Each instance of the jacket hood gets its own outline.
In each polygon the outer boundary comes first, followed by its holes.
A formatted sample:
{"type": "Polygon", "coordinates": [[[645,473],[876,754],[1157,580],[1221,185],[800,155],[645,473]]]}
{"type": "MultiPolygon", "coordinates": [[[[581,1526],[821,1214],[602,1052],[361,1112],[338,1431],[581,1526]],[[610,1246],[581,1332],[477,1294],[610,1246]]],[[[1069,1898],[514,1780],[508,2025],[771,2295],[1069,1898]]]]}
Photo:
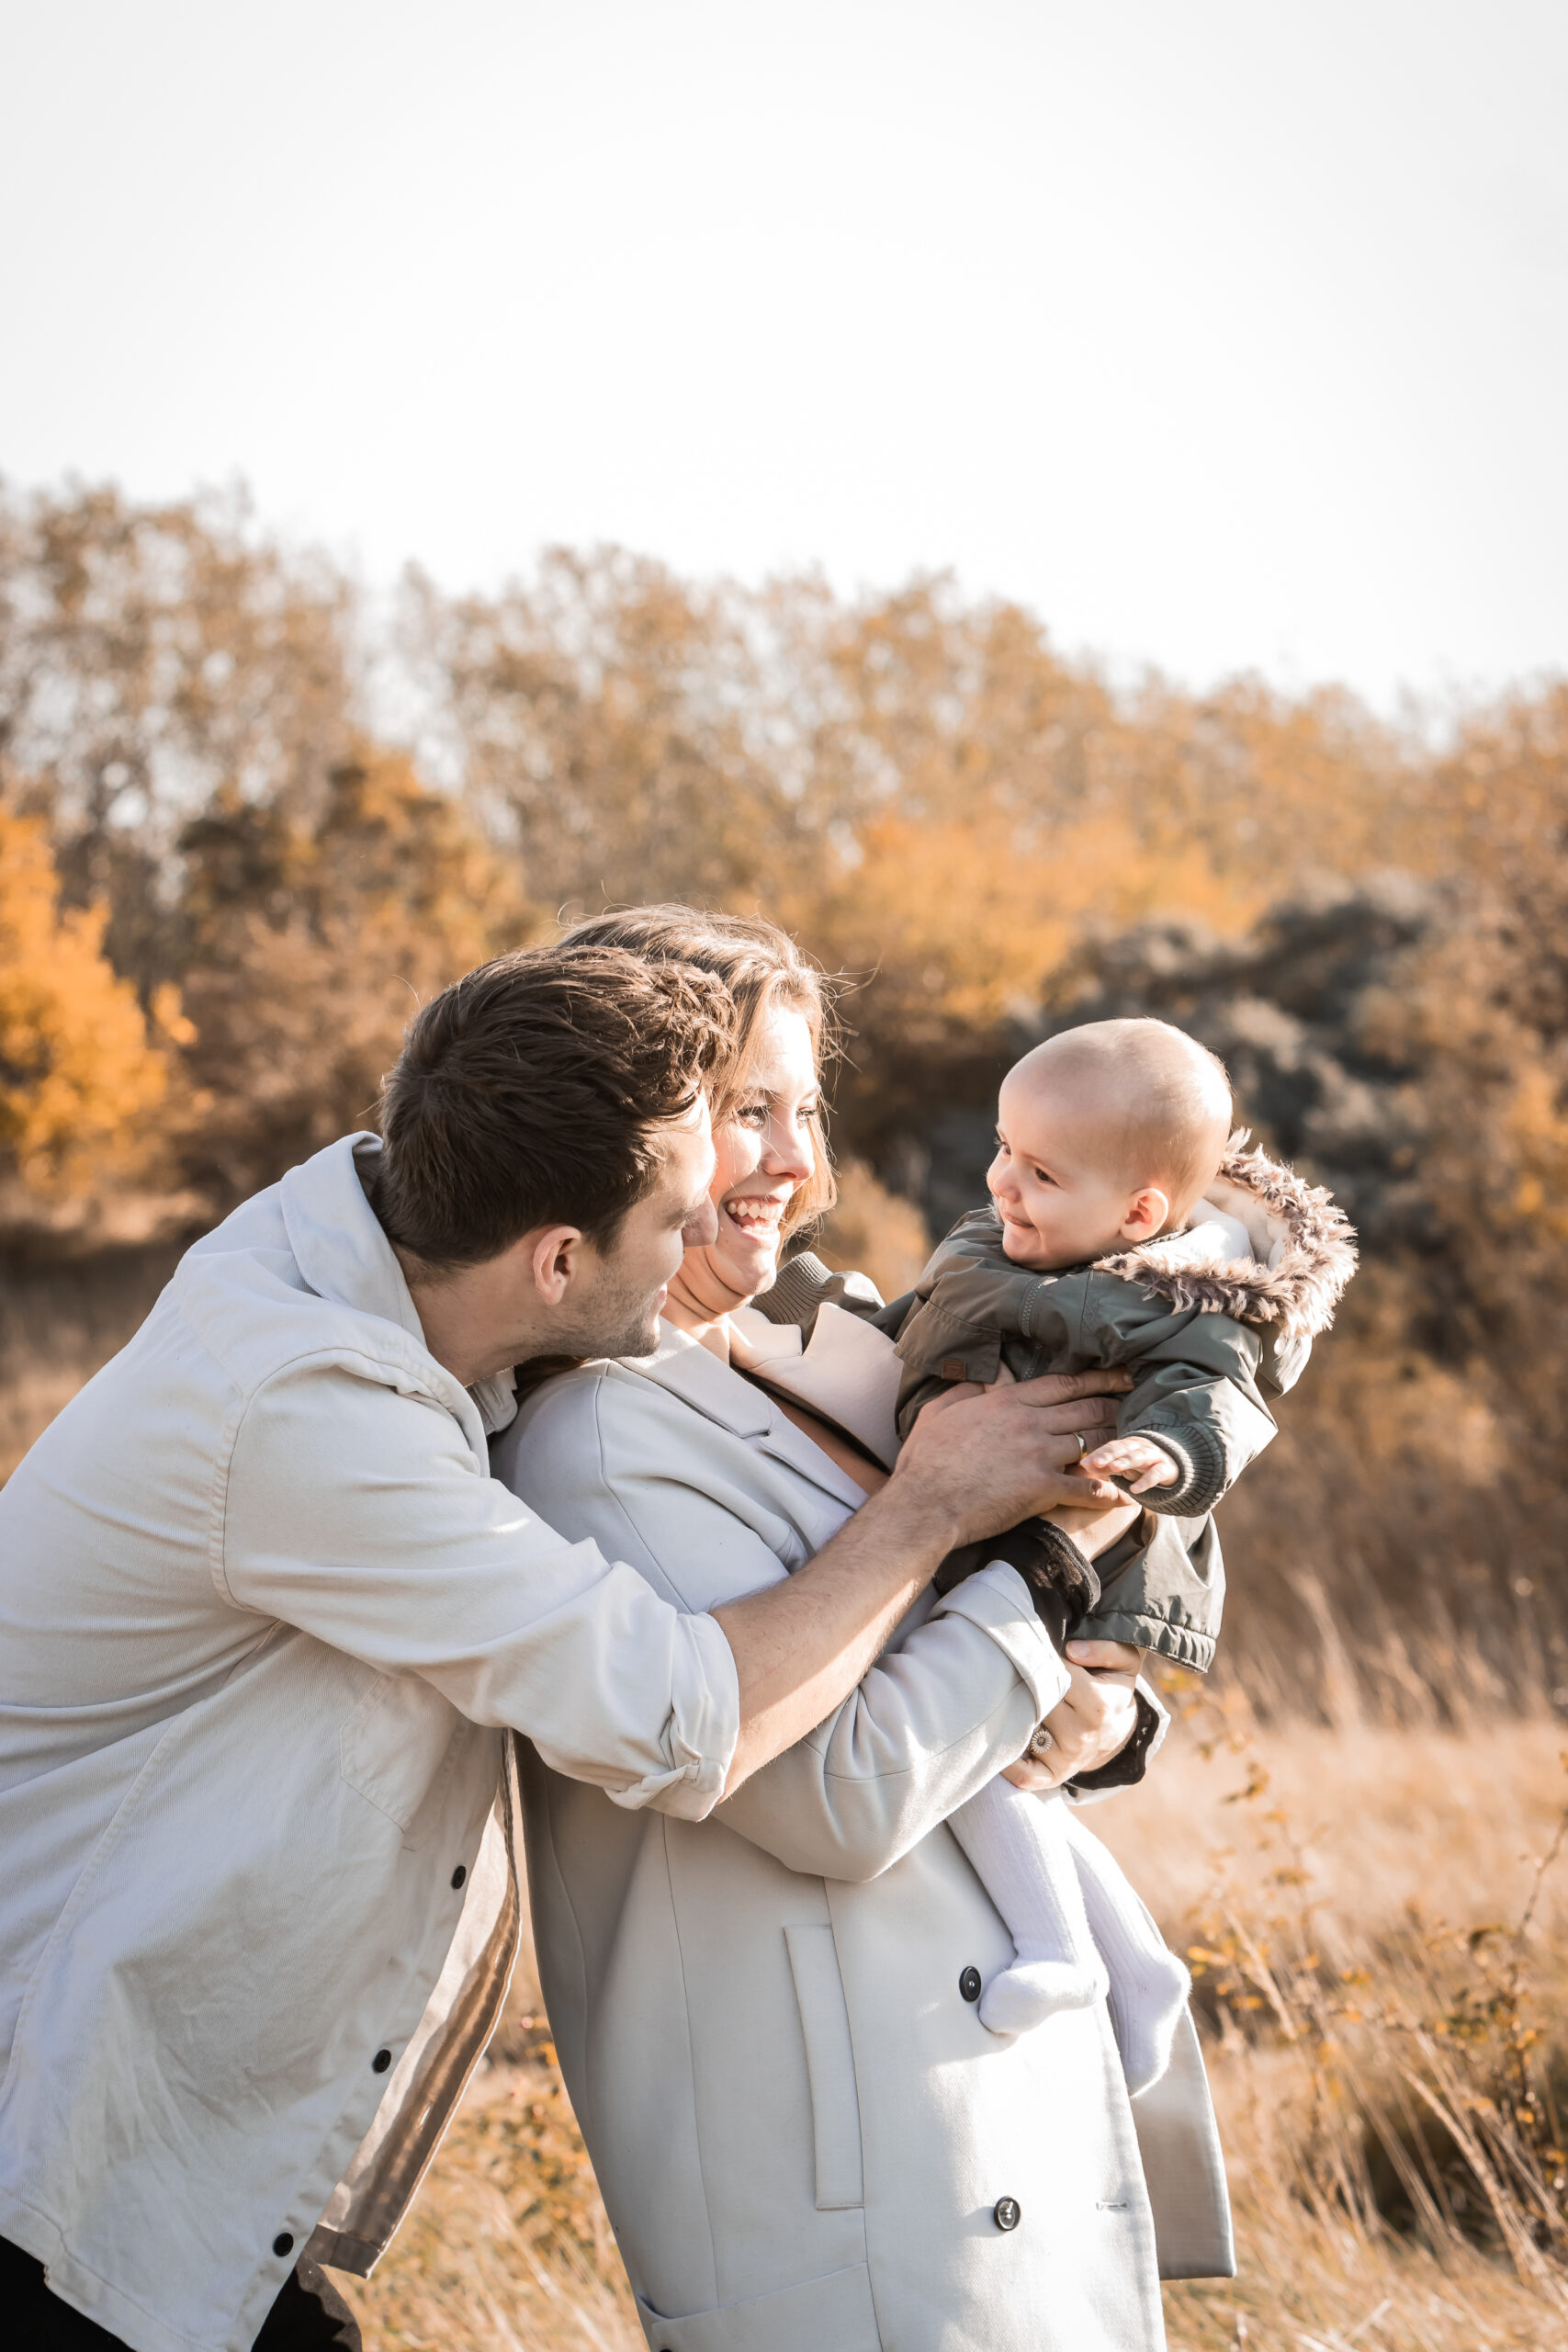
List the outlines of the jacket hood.
{"type": "Polygon", "coordinates": [[[1308,1186],[1292,1169],[1248,1147],[1247,1130],[1234,1134],[1219,1171],[1193,1217],[1191,1229],[1100,1261],[1099,1269],[1137,1282],[1168,1298],[1175,1308],[1225,1315],[1244,1324],[1273,1326],[1283,1341],[1311,1339],[1327,1329],[1358,1263],[1355,1230],[1324,1188],[1308,1186]],[[1244,1229],[1251,1256],[1229,1254],[1235,1237],[1218,1219],[1233,1220],[1244,1229]],[[1201,1220],[1202,1204],[1219,1213],[1212,1227],[1201,1220]]]}

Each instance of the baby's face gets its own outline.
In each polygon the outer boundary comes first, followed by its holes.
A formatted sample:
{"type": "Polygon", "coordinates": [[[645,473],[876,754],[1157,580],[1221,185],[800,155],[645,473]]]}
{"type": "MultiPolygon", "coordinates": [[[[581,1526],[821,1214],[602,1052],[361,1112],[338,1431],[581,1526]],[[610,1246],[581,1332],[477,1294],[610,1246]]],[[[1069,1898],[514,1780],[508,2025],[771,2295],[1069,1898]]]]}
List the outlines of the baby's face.
{"type": "Polygon", "coordinates": [[[987,1182],[1002,1221],[1005,1253],[1021,1266],[1044,1271],[1091,1261],[1157,1232],[1168,1209],[1164,1194],[1132,1189],[1107,1170],[1103,1113],[1098,1115],[1038,1077],[1026,1078],[1014,1071],[1002,1083],[998,1103],[998,1148],[987,1182]]]}

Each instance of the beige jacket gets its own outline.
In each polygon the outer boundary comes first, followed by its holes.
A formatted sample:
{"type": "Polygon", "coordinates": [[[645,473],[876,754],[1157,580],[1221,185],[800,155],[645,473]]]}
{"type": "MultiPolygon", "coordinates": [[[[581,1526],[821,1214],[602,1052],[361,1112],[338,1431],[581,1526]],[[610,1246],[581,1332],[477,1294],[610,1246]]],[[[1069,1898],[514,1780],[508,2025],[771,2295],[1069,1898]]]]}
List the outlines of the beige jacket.
{"type": "Polygon", "coordinates": [[[721,1792],[739,1725],[734,1657],[714,1621],[671,1609],[638,1574],[559,1535],[488,1475],[487,1431],[514,1411],[510,1378],[469,1395],[429,1355],[409,1292],[355,1173],[367,1136],[334,1144],[243,1208],[188,1254],[139,1335],[62,1413],[0,1493],[0,2233],[44,2261],[53,2291],[141,2352],[243,2352],[326,2209],[318,2253],[364,2269],[393,2228],[499,2007],[519,1928],[502,1767],[509,1727],[527,1730],[558,1769],[594,1780],[608,1811],[654,1803],[700,1817],[721,1792]]]}
{"type": "MultiPolygon", "coordinates": [[[[538,1962],[561,2061],[654,2352],[1150,2352],[1163,2342],[1157,2276],[1228,2275],[1233,2267],[1223,2171],[1197,2042],[1187,2024],[1169,2075],[1137,2103],[1128,2100],[1105,2010],[1063,2016],[1014,2042],[987,2034],[967,1993],[1011,1960],[1010,1939],[943,1822],[1024,1740],[1062,1687],[1062,1671],[1014,1571],[996,1566],[912,1616],[895,1645],[835,1715],[702,1823],[627,1814],[524,1749],[526,1838],[538,1962]]],[[[862,1500],[859,1489],[761,1392],[682,1335],[669,1329],[656,1359],[584,1368],[541,1390],[493,1448],[496,1469],[570,1533],[597,1539],[682,1608],[698,1611],[774,1581],[810,1557],[862,1500]]]]}

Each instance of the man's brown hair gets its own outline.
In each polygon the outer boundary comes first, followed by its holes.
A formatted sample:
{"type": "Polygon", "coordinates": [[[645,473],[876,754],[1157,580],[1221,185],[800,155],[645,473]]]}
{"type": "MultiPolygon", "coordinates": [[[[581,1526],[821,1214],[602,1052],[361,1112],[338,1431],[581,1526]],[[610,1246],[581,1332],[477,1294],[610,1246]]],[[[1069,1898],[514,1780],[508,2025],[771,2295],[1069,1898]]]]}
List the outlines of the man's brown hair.
{"type": "Polygon", "coordinates": [[[412,1020],[398,1063],[383,1084],[378,1117],[383,1144],[372,1181],[372,1203],[389,1238],[434,1269],[455,1269],[492,1260],[532,1228],[554,1223],[575,1225],[598,1244],[608,1242],[629,1209],[654,1187],[661,1162],[657,1128],[688,1110],[729,1056],[732,1007],[722,983],[711,974],[671,962],[650,965],[615,946],[560,944],[513,952],[474,970],[433,999],[412,1020]]]}

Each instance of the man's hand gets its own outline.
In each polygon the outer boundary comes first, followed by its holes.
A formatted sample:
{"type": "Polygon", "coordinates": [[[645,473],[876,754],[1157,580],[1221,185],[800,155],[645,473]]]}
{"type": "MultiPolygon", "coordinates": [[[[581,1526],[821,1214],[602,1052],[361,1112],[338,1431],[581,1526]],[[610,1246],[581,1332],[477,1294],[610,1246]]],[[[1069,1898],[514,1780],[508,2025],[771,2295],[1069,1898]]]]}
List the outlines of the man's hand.
{"type": "Polygon", "coordinates": [[[1070,1677],[1069,1689],[1043,1723],[1052,1743],[1043,1754],[1028,1752],[1004,1774],[1015,1786],[1031,1791],[1051,1790],[1081,1771],[1095,1770],[1121,1752],[1137,1724],[1137,1710],[1133,1690],[1146,1654],[1135,1646],[1101,1640],[1070,1641],[1066,1655],[1070,1677]]]}
{"type": "Polygon", "coordinates": [[[740,1695],[740,1729],[725,1793],[827,1717],[866,1672],[946,1553],[964,1541],[999,1532],[1054,1505],[1129,1507],[1119,1489],[1068,1474],[1098,1433],[1114,1427],[1114,1399],[1132,1385],[1127,1372],[1117,1367],[982,1390],[970,1386],[936,1399],[921,1412],[889,1481],[809,1563],[779,1583],[713,1611],[735,1656],[740,1695]]]}
{"type": "Polygon", "coordinates": [[[1119,1506],[1126,1500],[1119,1487],[1077,1474],[1077,1464],[1101,1431],[1115,1428],[1115,1399],[1132,1387],[1131,1374],[1118,1366],[980,1389],[973,1384],[958,1384],[922,1409],[901,1453],[887,1492],[922,1499],[948,1529],[944,1549],[1005,1531],[1033,1515],[1063,1507],[1119,1506]]]}
{"type": "Polygon", "coordinates": [[[1129,1491],[1134,1495],[1177,1483],[1180,1474],[1171,1454],[1149,1439],[1134,1435],[1101,1445],[1084,1456],[1084,1468],[1088,1475],[1130,1482],[1129,1491]]]}

